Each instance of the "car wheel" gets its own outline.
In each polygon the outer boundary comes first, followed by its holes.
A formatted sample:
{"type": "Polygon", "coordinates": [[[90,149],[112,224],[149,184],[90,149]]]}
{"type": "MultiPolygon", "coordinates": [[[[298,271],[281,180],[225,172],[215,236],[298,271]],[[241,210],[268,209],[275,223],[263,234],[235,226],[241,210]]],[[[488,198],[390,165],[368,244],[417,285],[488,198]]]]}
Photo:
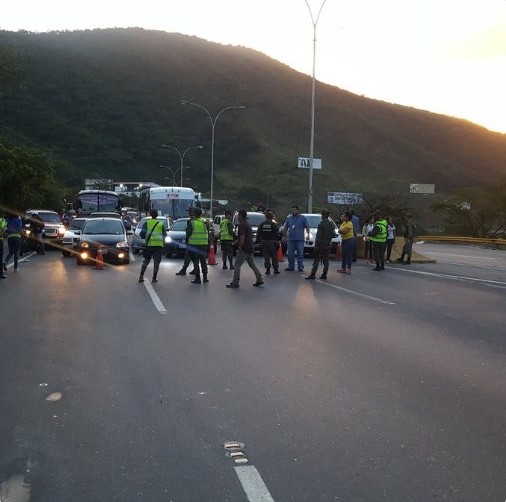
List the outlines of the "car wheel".
{"type": "Polygon", "coordinates": [[[77,257],[76,260],[76,264],[79,266],[83,266],[85,264],[83,260],[79,257],[77,257]]]}

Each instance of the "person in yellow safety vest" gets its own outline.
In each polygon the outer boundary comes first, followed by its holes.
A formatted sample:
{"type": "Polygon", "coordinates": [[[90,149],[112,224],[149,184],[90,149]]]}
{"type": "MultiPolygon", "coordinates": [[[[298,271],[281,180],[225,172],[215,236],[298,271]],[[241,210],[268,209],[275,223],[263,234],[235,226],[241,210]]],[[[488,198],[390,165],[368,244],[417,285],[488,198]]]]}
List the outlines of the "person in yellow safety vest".
{"type": "Polygon", "coordinates": [[[203,282],[208,283],[207,251],[209,243],[209,229],[205,219],[201,217],[202,213],[201,208],[194,208],[194,219],[188,221],[186,232],[187,240],[187,244],[194,267],[195,273],[195,279],[190,282],[194,284],[201,284],[200,270],[202,267],[203,282]]]}
{"type": "Polygon", "coordinates": [[[144,282],[144,274],[152,258],[154,265],[152,281],[154,283],[158,283],[157,275],[162,257],[166,234],[167,230],[164,221],[158,220],[158,212],[155,210],[151,210],[150,213],[151,219],[146,221],[141,229],[140,236],[146,240],[145,248],[143,252],[144,260],[142,264],[139,278],[139,282],[144,282]]]}
{"type": "Polygon", "coordinates": [[[221,221],[220,226],[220,231],[219,235],[223,257],[222,256],[223,264],[223,270],[228,269],[227,264],[227,259],[231,270],[235,269],[234,268],[233,263],[233,245],[234,236],[232,219],[233,215],[232,211],[226,209],[225,214],[225,218],[221,221]]]}
{"type": "Polygon", "coordinates": [[[388,223],[384,216],[380,217],[382,218],[378,218],[372,230],[369,234],[370,239],[372,243],[374,260],[377,266],[372,270],[379,271],[385,270],[385,260],[384,256],[385,252],[387,236],[387,229],[388,223]]]}
{"type": "Polygon", "coordinates": [[[0,266],[1,264],[0,278],[7,278],[7,277],[4,272],[3,267],[4,245],[4,235],[7,227],[7,223],[6,219],[2,216],[0,216],[0,266]]]}

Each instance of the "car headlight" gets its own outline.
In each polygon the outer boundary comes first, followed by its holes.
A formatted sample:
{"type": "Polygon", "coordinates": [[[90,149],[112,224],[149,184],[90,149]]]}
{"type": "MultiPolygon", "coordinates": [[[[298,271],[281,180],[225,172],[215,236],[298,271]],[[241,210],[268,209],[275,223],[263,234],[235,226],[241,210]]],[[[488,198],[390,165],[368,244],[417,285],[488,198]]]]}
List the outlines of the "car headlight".
{"type": "Polygon", "coordinates": [[[81,248],[88,248],[90,247],[88,242],[84,241],[85,242],[81,242],[80,245],[81,248]]]}
{"type": "Polygon", "coordinates": [[[118,248],[123,248],[128,247],[128,243],[125,239],[125,241],[121,241],[117,243],[116,243],[115,247],[118,248]]]}
{"type": "Polygon", "coordinates": [[[63,236],[65,234],[66,230],[65,226],[61,225],[58,228],[58,234],[59,236],[63,236]]]}
{"type": "Polygon", "coordinates": [[[170,236],[166,236],[165,241],[165,243],[170,243],[172,242],[172,238],[170,236]]]}

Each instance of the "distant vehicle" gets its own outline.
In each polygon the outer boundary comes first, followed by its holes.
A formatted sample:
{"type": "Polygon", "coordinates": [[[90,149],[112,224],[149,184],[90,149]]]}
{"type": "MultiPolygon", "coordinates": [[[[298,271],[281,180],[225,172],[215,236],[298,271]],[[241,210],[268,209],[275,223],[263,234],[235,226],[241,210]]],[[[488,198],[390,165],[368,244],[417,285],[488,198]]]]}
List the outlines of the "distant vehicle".
{"type": "Polygon", "coordinates": [[[62,255],[66,257],[70,256],[77,248],[79,240],[79,234],[76,234],[75,230],[81,230],[84,224],[88,220],[85,218],[75,218],[71,220],[62,240],[62,255]]]}
{"type": "Polygon", "coordinates": [[[121,213],[121,204],[119,196],[116,192],[104,190],[81,190],[77,196],[74,205],[78,216],[82,217],[86,217],[95,212],[106,212],[121,213]]]}
{"type": "Polygon", "coordinates": [[[126,231],[122,221],[116,218],[92,218],[86,220],[81,230],[74,231],[79,237],[79,241],[76,248],[76,264],[82,265],[96,262],[97,252],[99,247],[101,248],[104,261],[121,264],[129,264],[129,245],[127,241],[127,235],[132,233],[126,231]]]}
{"type": "MultiPolygon", "coordinates": [[[[51,247],[61,247],[63,236],[66,230],[58,214],[54,210],[38,209],[31,209],[26,212],[26,221],[29,222],[33,215],[37,214],[44,222],[44,228],[42,232],[42,237],[44,240],[46,246],[51,247]]],[[[25,231],[27,237],[29,237],[29,230],[25,231]]]]}
{"type": "Polygon", "coordinates": [[[171,257],[175,254],[180,257],[184,256],[186,249],[186,232],[187,224],[190,218],[181,218],[176,220],[170,228],[166,238],[165,253],[167,257],[171,257]]]}
{"type": "MultiPolygon", "coordinates": [[[[308,221],[310,228],[310,232],[311,236],[309,240],[305,240],[304,249],[305,254],[314,254],[315,243],[317,228],[322,219],[320,213],[301,213],[308,221]]],[[[335,230],[335,235],[331,242],[330,254],[336,254],[337,246],[341,244],[341,237],[338,233],[338,227],[331,217],[329,220],[334,224],[335,230]]],[[[282,234],[282,244],[283,252],[286,253],[287,248],[287,244],[286,242],[287,238],[286,234],[282,234]]],[[[279,227],[282,228],[285,222],[279,227]]]]}
{"type": "Polygon", "coordinates": [[[198,196],[191,188],[183,187],[153,187],[144,189],[140,194],[141,198],[141,203],[146,211],[154,209],[161,215],[166,216],[170,216],[174,221],[179,218],[188,217],[188,208],[199,206],[198,196]]]}
{"type": "MultiPolygon", "coordinates": [[[[141,230],[145,222],[151,219],[151,217],[143,217],[138,223],[135,230],[132,235],[131,248],[133,254],[138,254],[145,249],[145,239],[141,238],[140,235],[141,230]]],[[[158,216],[157,219],[162,222],[167,230],[171,227],[172,223],[171,219],[164,216],[158,216]]]]}

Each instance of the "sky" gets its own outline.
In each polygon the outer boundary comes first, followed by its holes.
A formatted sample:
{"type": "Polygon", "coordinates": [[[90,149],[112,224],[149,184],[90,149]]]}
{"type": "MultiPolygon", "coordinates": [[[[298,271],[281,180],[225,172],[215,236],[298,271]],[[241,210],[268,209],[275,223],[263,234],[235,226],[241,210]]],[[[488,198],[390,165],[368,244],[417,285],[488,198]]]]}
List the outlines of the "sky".
{"type": "Polygon", "coordinates": [[[367,97],[466,119],[494,131],[506,132],[506,0],[83,0],[0,0],[0,29],[12,31],[25,30],[37,32],[115,27],[140,27],[198,36],[209,41],[252,48],[309,75],[313,74],[313,49],[315,49],[315,76],[318,80],[367,97]]]}

